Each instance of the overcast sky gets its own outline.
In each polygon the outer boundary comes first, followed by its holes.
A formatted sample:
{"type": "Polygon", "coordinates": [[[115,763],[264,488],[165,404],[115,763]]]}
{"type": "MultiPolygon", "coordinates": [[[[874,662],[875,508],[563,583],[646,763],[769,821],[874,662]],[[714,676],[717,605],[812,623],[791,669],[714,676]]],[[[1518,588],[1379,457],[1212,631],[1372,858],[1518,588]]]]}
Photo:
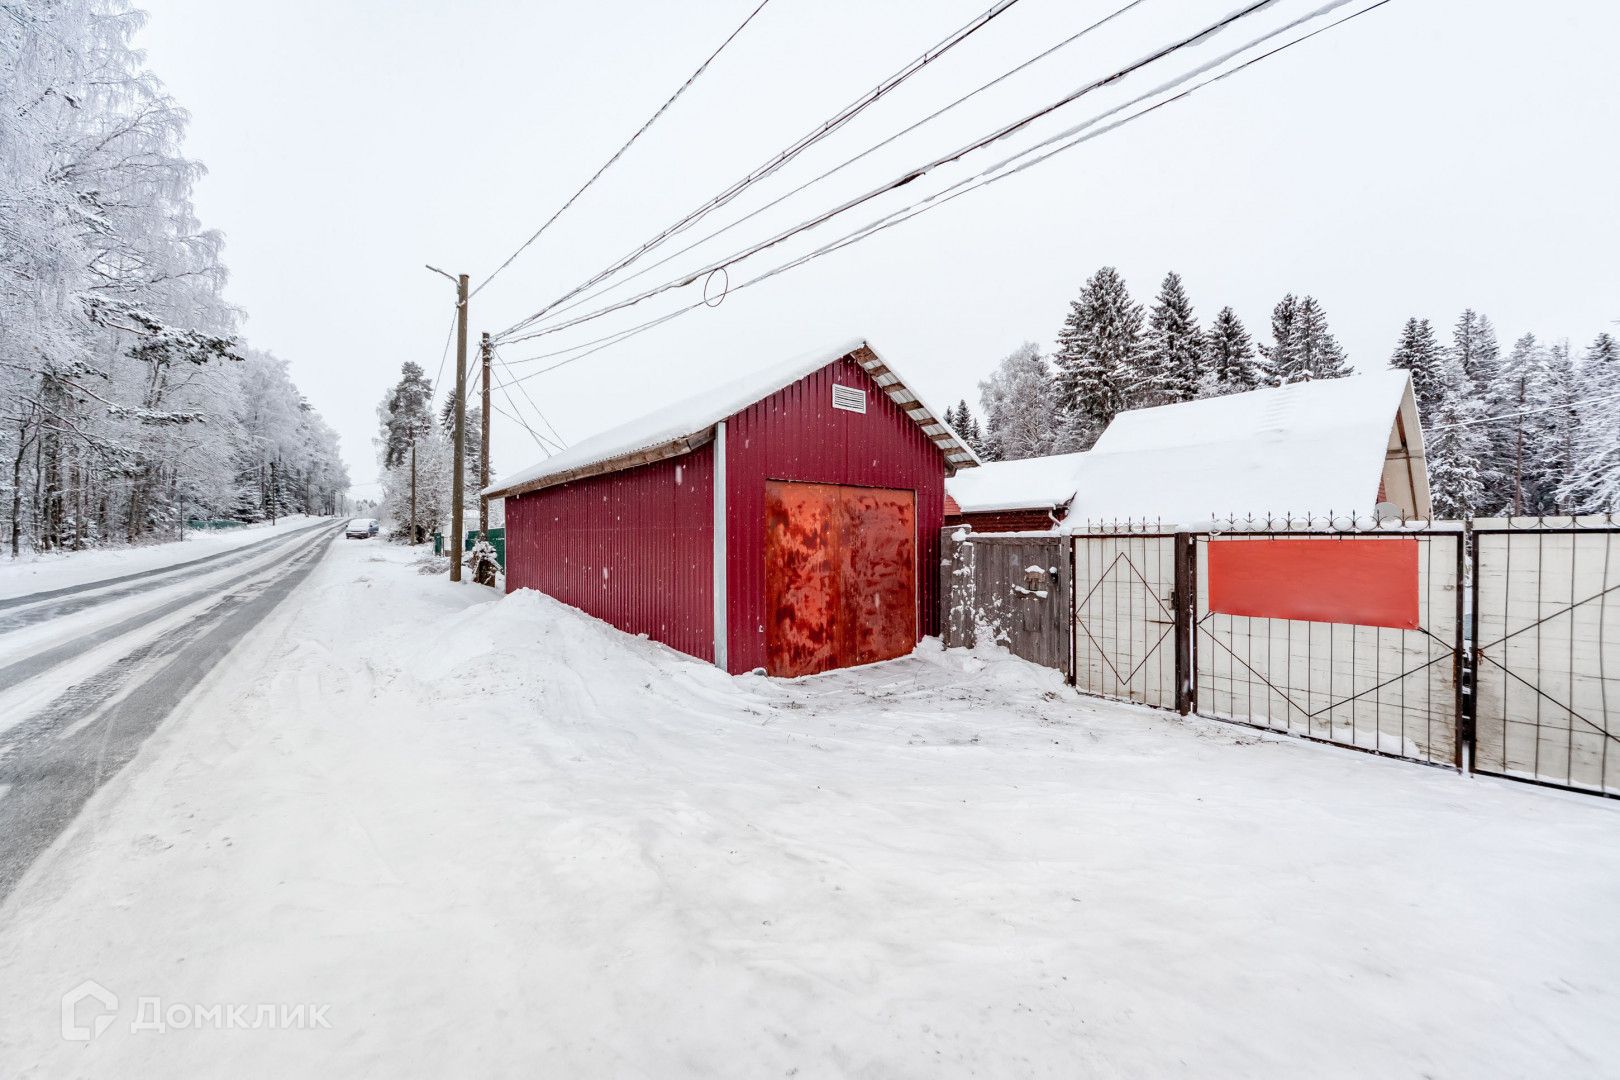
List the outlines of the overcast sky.
{"type": "MultiPolygon", "coordinates": [[[[1070,301],[1097,266],[1118,265],[1139,300],[1150,300],[1166,270],[1180,270],[1202,319],[1229,303],[1259,337],[1285,291],[1316,294],[1358,368],[1383,367],[1404,319],[1416,313],[1445,328],[1470,304],[1492,317],[1505,343],[1527,330],[1583,346],[1620,317],[1619,5],[1603,0],[1395,0],[1376,11],[1026,172],[523,386],[569,442],[737,371],[850,337],[867,337],[939,407],[968,396],[997,359],[1028,339],[1049,349],[1070,301]]],[[[194,117],[186,150],[210,169],[195,197],[201,219],[226,233],[231,300],[246,311],[245,338],[288,359],[299,387],[341,435],[359,497],[375,494],[375,405],[409,359],[438,374],[454,293],[424,262],[483,278],[547,218],[753,8],[758,0],[402,3],[397,0],[292,0],[252,5],[203,0],[143,0],[151,18],[140,39],[153,69],[194,117]]],[[[991,0],[772,0],[720,59],[607,176],[470,305],[473,333],[507,327],[669,224],[988,7],[991,0]]],[[[1146,0],[1117,21],[879,153],[640,281],[653,284],[777,230],[1025,113],[1226,13],[1238,0],[1146,0]]],[[[1024,0],[720,217],[716,227],[862,150],[1122,5],[1126,0],[1024,0]]],[[[1074,104],[1026,132],[730,270],[736,282],[900,207],[1326,2],[1284,0],[1217,40],[1074,104]]],[[[500,350],[510,362],[556,350],[691,302],[695,285],[619,316],[500,350]]],[[[498,414],[493,428],[496,471],[514,471],[541,456],[527,431],[498,414]]],[[[495,401],[538,425],[529,400],[495,401]]]]}

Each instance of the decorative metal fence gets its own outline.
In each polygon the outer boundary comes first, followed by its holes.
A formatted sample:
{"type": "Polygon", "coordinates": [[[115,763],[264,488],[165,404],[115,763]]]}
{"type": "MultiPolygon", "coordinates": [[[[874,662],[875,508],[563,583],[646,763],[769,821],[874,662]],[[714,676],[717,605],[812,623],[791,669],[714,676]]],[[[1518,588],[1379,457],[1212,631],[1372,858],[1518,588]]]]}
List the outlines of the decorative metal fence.
{"type": "Polygon", "coordinates": [[[1178,686],[1182,683],[1177,665],[1177,539],[1176,534],[1123,532],[1073,537],[1074,590],[1073,679],[1085,693],[1165,708],[1178,708],[1178,686]]]}
{"type": "Polygon", "coordinates": [[[1475,522],[1472,641],[1474,646],[1473,770],[1580,790],[1620,796],[1620,531],[1612,517],[1567,519],[1555,525],[1539,518],[1475,522]]]}
{"type": "Polygon", "coordinates": [[[948,532],[941,569],[947,645],[994,639],[1025,658],[1065,671],[1081,692],[1235,722],[1382,755],[1620,797],[1620,524],[1613,518],[1518,519],[1455,523],[1403,523],[1348,520],[1234,521],[1190,532],[1137,523],[1086,527],[1063,537],[948,532]]]}
{"type": "Polygon", "coordinates": [[[1386,755],[1451,766],[1461,764],[1463,577],[1463,537],[1460,529],[1348,528],[1343,525],[1331,532],[1297,528],[1203,534],[1197,537],[1196,710],[1206,715],[1386,755]],[[1253,615],[1223,609],[1212,589],[1211,574],[1234,549],[1224,545],[1263,545],[1249,556],[1249,564],[1270,576],[1250,591],[1262,593],[1253,615]],[[1397,601],[1408,602],[1411,611],[1391,617],[1370,603],[1371,580],[1343,580],[1340,584],[1362,596],[1323,597],[1336,583],[1285,579],[1300,564],[1350,578],[1365,574],[1399,577],[1397,601]]]}

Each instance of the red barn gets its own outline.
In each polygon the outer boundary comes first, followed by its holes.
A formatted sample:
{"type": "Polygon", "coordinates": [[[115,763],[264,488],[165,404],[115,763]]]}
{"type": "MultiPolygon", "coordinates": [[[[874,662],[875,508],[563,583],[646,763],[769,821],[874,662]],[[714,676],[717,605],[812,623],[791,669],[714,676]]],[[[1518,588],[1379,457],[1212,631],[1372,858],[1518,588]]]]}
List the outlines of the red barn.
{"type": "Polygon", "coordinates": [[[487,490],[505,501],[508,590],[534,587],[630,633],[640,633],[735,673],[761,668],[773,675],[800,675],[904,655],[925,634],[937,633],[938,561],[946,476],[978,462],[972,452],[866,343],[858,340],[740,380],[585,441],[487,490]]]}

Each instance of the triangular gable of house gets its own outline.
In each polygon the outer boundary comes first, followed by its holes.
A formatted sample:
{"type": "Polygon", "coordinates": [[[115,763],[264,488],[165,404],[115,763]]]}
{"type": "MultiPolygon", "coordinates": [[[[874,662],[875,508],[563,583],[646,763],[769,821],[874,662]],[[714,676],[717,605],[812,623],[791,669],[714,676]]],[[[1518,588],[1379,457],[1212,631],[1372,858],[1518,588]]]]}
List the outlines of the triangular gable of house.
{"type": "Polygon", "coordinates": [[[489,498],[503,497],[626,469],[691,452],[713,439],[715,425],[812,373],[846,358],[860,365],[873,380],[939,448],[951,470],[979,465],[978,457],[944,421],[864,339],[854,339],[814,351],[718,385],[582,441],[526,469],[510,475],[481,492],[489,498]]]}
{"type": "Polygon", "coordinates": [[[1079,464],[1076,493],[1064,529],[1084,529],[1088,523],[1155,522],[1165,526],[1198,526],[1233,518],[1371,515],[1381,500],[1392,502],[1407,517],[1427,518],[1431,512],[1421,429],[1406,372],[1381,371],[1121,413],[1079,464]]]}

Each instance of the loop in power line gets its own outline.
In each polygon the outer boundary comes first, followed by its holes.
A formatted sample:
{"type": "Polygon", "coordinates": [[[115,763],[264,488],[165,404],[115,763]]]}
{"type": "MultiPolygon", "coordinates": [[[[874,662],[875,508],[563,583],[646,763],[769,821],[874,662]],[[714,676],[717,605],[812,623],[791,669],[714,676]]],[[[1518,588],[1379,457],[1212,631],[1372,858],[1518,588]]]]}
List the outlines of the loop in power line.
{"type": "Polygon", "coordinates": [[[704,280],[704,304],[711,308],[716,308],[724,301],[729,293],[729,272],[726,267],[722,266],[710,272],[704,280]],[[711,301],[711,295],[710,284],[717,274],[723,275],[723,287],[718,296],[711,301]]]}

